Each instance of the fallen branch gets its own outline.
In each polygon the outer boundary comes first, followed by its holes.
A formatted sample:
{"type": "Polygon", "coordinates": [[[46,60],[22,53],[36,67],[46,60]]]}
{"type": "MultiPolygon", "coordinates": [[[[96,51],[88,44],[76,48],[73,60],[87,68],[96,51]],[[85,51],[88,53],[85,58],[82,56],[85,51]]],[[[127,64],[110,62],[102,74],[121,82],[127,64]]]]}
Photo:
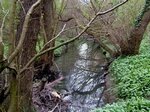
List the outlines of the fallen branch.
{"type": "Polygon", "coordinates": [[[72,20],[73,19],[75,18],[71,17],[67,19],[61,19],[58,21],[64,22],[68,22],[72,20]]]}
{"type": "Polygon", "coordinates": [[[52,110],[48,111],[49,112],[54,112],[57,107],[58,109],[58,102],[56,105],[52,110]]]}
{"type": "Polygon", "coordinates": [[[59,76],[61,77],[57,79],[56,80],[45,85],[45,88],[50,88],[51,86],[51,88],[55,86],[57,84],[62,80],[65,78],[63,76],[59,76]]]}

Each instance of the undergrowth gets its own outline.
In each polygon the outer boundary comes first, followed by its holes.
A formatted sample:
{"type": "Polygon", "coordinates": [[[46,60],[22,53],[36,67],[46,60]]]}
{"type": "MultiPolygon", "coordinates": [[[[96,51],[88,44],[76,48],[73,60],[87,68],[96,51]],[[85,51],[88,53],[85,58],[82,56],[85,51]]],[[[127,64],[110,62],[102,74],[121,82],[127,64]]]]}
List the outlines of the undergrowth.
{"type": "Polygon", "coordinates": [[[105,107],[94,110],[91,112],[150,112],[150,101],[143,98],[133,98],[125,101],[121,101],[116,103],[110,104],[112,105],[108,104],[105,106],[105,107]]]}
{"type": "Polygon", "coordinates": [[[124,100],[121,102],[114,103],[110,105],[106,105],[105,107],[98,109],[94,110],[94,112],[150,112],[150,99],[149,101],[150,95],[150,46],[150,40],[148,36],[142,41],[140,49],[140,54],[138,55],[133,56],[121,57],[114,61],[110,67],[110,69],[113,79],[116,84],[115,85],[115,90],[117,90],[118,98],[124,100]]]}
{"type": "Polygon", "coordinates": [[[150,96],[150,55],[136,55],[138,56],[127,57],[118,59],[112,64],[111,69],[114,79],[116,82],[116,87],[118,91],[118,94],[119,98],[124,98],[122,99],[130,98],[134,96],[142,96],[147,97],[145,96],[150,96]]]}

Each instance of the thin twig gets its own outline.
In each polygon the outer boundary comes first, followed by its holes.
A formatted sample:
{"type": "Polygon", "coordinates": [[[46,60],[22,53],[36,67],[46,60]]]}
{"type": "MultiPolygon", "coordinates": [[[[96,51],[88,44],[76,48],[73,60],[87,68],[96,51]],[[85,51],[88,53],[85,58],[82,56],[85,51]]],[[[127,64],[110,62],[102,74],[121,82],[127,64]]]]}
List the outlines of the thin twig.
{"type": "Polygon", "coordinates": [[[6,18],[9,12],[10,11],[7,11],[2,21],[2,24],[0,30],[1,30],[0,33],[0,42],[3,42],[3,30],[6,18]]]}
{"type": "Polygon", "coordinates": [[[46,43],[45,44],[41,51],[43,51],[45,47],[49,44],[51,43],[49,42],[51,42],[57,38],[64,32],[66,25],[67,24],[65,24],[60,32],[53,38],[46,43]]]}
{"type": "Polygon", "coordinates": [[[72,26],[74,27],[70,27],[64,30],[64,32],[66,32],[72,29],[79,28],[79,26],[72,26]]]}
{"type": "Polygon", "coordinates": [[[53,62],[57,69],[57,71],[60,71],[60,69],[55,61],[53,61],[53,62]]]}
{"type": "Polygon", "coordinates": [[[47,48],[47,49],[43,51],[38,53],[32,58],[31,59],[25,66],[25,67],[21,69],[20,73],[23,73],[26,69],[26,67],[27,69],[29,65],[30,66],[36,58],[42,55],[43,55],[48,52],[56,49],[62,46],[75,41],[77,39],[83,34],[84,34],[84,32],[88,29],[95,19],[99,16],[104,15],[112,11],[126,3],[128,0],[123,1],[125,2],[120,3],[115,6],[114,7],[102,12],[98,12],[89,22],[79,34],[73,38],[67,41],[66,41],[59,45],[54,47],[47,48]]]}
{"type": "Polygon", "coordinates": [[[4,13],[6,12],[3,6],[2,5],[2,0],[0,2],[0,6],[2,10],[3,14],[4,13]]]}
{"type": "Polygon", "coordinates": [[[24,7],[21,1],[19,0],[17,1],[19,2],[24,13],[26,16],[26,12],[24,7]]]}
{"type": "Polygon", "coordinates": [[[58,102],[56,105],[52,110],[48,111],[49,112],[54,112],[57,107],[58,107],[58,102]]]}
{"type": "Polygon", "coordinates": [[[103,15],[108,13],[116,9],[124,4],[130,0],[124,0],[124,1],[118,4],[111,8],[107,10],[102,12],[98,12],[97,15],[103,15]]]}
{"type": "Polygon", "coordinates": [[[90,0],[90,4],[91,4],[93,11],[94,9],[95,15],[97,12],[97,10],[92,0],[90,0]]]}

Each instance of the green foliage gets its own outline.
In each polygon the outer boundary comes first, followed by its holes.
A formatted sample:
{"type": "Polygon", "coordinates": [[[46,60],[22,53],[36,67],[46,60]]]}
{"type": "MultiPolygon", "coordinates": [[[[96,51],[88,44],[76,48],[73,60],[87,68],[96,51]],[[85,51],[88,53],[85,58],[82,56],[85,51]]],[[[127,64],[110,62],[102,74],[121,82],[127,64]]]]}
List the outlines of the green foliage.
{"type": "Polygon", "coordinates": [[[146,0],[145,3],[145,8],[144,6],[145,11],[148,11],[150,8],[150,0],[146,0]]]}
{"type": "MultiPolygon", "coordinates": [[[[36,44],[36,51],[38,52],[42,49],[44,45],[44,41],[42,37],[41,39],[40,35],[36,44]]],[[[56,39],[55,42],[55,46],[57,46],[63,43],[63,42],[68,40],[68,38],[66,37],[60,37],[56,39]]],[[[64,47],[65,46],[63,46],[59,48],[54,50],[54,56],[59,56],[63,53],[64,47]]],[[[8,48],[8,46],[5,46],[5,50],[9,51],[7,50],[8,48]]]]}
{"type": "Polygon", "coordinates": [[[113,62],[110,68],[112,75],[116,84],[116,88],[117,92],[119,98],[124,99],[123,101],[111,104],[111,105],[108,104],[102,108],[98,109],[96,109],[92,112],[150,112],[150,100],[144,99],[150,97],[150,51],[150,44],[149,37],[148,35],[144,35],[146,36],[143,40],[141,44],[140,53],[140,55],[124,57],[121,57],[113,62]]]}
{"type": "Polygon", "coordinates": [[[10,7],[10,0],[0,0],[0,7],[4,10],[8,10],[10,7]]]}
{"type": "MultiPolygon", "coordinates": [[[[131,26],[135,25],[135,24],[137,21],[137,19],[135,23],[135,18],[139,15],[141,11],[145,0],[131,0],[129,1],[118,9],[115,14],[116,16],[115,24],[113,25],[118,25],[118,27],[120,23],[122,26],[129,24],[131,26]],[[128,17],[128,19],[125,18],[128,17]]],[[[115,5],[116,4],[115,0],[114,1],[115,5]]],[[[118,3],[118,0],[117,1],[118,3]]]]}
{"type": "Polygon", "coordinates": [[[67,2],[67,0],[57,0],[55,1],[56,11],[59,15],[63,13],[67,2]]]}
{"type": "Polygon", "coordinates": [[[7,57],[8,55],[9,44],[4,44],[4,56],[7,57]]]}
{"type": "Polygon", "coordinates": [[[124,58],[122,57],[114,61],[110,68],[111,71],[115,81],[116,81],[116,87],[118,91],[118,95],[120,98],[124,98],[124,99],[133,97],[134,96],[141,96],[146,97],[150,96],[150,53],[149,55],[150,47],[150,43],[148,35],[142,42],[141,45],[140,51],[140,55],[124,57],[124,58]]]}
{"type": "Polygon", "coordinates": [[[138,56],[133,56],[124,58],[116,59],[118,60],[114,61],[111,67],[111,70],[116,82],[118,92],[118,96],[121,98],[130,98],[134,96],[150,96],[150,55],[136,55],[138,56]]]}
{"type": "Polygon", "coordinates": [[[135,26],[139,26],[144,15],[144,13],[148,11],[149,9],[150,11],[150,0],[145,0],[145,3],[142,11],[138,17],[135,22],[135,26]]]}
{"type": "Polygon", "coordinates": [[[140,47],[140,54],[148,54],[146,55],[150,54],[150,46],[149,48],[150,44],[150,39],[149,35],[150,35],[148,32],[146,35],[145,33],[145,37],[142,41],[140,47]]]}
{"type": "Polygon", "coordinates": [[[132,98],[132,99],[125,101],[114,103],[112,105],[108,104],[104,107],[99,109],[95,109],[95,110],[91,112],[150,112],[150,101],[143,98],[132,98]]]}
{"type": "MultiPolygon", "coordinates": [[[[54,51],[54,55],[56,56],[60,56],[62,54],[63,50],[63,48],[61,47],[59,48],[54,51]]],[[[57,46],[61,44],[61,43],[65,41],[66,40],[61,39],[57,39],[55,42],[55,46],[57,46]]]]}

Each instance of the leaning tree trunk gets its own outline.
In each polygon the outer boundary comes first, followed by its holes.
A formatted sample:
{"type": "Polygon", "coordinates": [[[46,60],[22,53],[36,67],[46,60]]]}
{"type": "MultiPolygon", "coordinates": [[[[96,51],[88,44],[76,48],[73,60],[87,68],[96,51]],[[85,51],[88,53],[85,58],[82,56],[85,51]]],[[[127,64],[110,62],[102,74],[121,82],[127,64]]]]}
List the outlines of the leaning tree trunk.
{"type": "Polygon", "coordinates": [[[122,54],[125,55],[134,55],[139,53],[139,50],[141,42],[143,38],[143,36],[150,21],[150,7],[149,9],[150,5],[150,0],[146,0],[145,5],[143,11],[139,17],[138,18],[135,24],[135,26],[132,30],[130,36],[128,40],[128,45],[129,43],[128,49],[126,51],[122,51],[122,54]]]}
{"type": "MultiPolygon", "coordinates": [[[[18,57],[18,64],[22,66],[17,66],[20,68],[21,68],[34,56],[36,52],[35,47],[36,49],[36,43],[38,35],[40,28],[40,7],[37,7],[32,14],[30,20],[28,30],[26,34],[25,41],[24,39],[23,47],[22,51],[18,57]]],[[[29,69],[24,72],[21,76],[20,75],[18,80],[19,90],[19,107],[19,111],[23,112],[23,111],[27,112],[31,112],[32,104],[32,87],[33,73],[31,69],[29,69]]],[[[19,14],[20,20],[17,28],[17,32],[16,45],[18,42],[19,38],[22,31],[23,23],[26,15],[25,14],[29,9],[37,0],[22,0],[23,10],[22,7],[19,14]]]]}

